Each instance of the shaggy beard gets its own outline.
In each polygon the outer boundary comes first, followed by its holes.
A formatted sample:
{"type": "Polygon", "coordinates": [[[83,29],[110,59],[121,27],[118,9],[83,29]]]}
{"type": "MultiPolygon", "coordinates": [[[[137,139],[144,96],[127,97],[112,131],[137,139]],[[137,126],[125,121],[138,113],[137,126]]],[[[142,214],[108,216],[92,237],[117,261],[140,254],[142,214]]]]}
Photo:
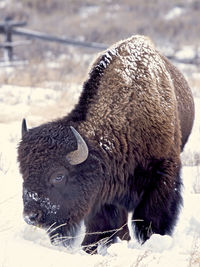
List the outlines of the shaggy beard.
{"type": "Polygon", "coordinates": [[[69,228],[68,226],[67,228],[67,223],[60,224],[54,223],[47,231],[52,245],[59,246],[65,247],[70,250],[74,250],[78,248],[80,249],[80,247],[85,235],[85,228],[84,221],[82,221],[78,224],[74,225],[69,228]]]}

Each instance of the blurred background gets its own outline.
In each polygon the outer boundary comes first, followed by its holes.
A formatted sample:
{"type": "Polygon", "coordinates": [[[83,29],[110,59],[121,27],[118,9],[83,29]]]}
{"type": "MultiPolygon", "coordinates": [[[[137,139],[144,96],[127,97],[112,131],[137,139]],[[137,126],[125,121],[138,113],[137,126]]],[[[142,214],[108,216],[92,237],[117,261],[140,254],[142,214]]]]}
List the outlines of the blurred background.
{"type": "MultiPolygon", "coordinates": [[[[69,38],[80,41],[101,43],[109,45],[117,41],[128,37],[134,34],[141,34],[148,35],[155,42],[157,47],[167,56],[183,60],[187,60],[191,63],[200,53],[200,0],[172,0],[168,1],[162,0],[86,0],[9,0],[0,0],[0,20],[2,21],[7,18],[18,22],[23,21],[27,22],[26,28],[65,38],[69,38]]],[[[1,74],[0,82],[10,84],[29,86],[54,86],[52,82],[56,82],[56,87],[71,82],[81,82],[84,78],[94,55],[99,51],[96,49],[86,48],[28,38],[20,36],[13,35],[13,41],[30,39],[30,45],[23,45],[14,47],[14,60],[27,60],[24,72],[23,66],[17,68],[12,74],[1,74]]],[[[3,60],[3,49],[0,49],[0,59],[3,60]]],[[[3,42],[5,37],[0,33],[0,42],[3,42]]]]}

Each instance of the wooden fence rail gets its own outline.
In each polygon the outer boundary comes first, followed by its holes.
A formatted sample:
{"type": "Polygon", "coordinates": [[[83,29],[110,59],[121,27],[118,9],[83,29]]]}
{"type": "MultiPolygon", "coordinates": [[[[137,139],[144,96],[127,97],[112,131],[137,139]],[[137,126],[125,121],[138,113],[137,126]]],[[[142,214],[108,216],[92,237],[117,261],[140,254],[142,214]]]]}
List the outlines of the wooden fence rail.
{"type": "MultiPolygon", "coordinates": [[[[17,41],[13,42],[12,38],[14,34],[15,35],[24,36],[30,39],[39,39],[44,41],[57,42],[63,44],[77,46],[85,47],[99,50],[103,50],[107,48],[109,46],[108,45],[100,43],[92,42],[86,42],[70,39],[70,38],[54,36],[49,34],[36,31],[28,29],[18,28],[19,27],[25,26],[27,24],[25,21],[19,22],[14,21],[7,19],[8,20],[1,21],[0,24],[0,34],[4,34],[5,35],[4,42],[0,44],[0,48],[4,48],[4,57],[5,61],[12,61],[13,57],[13,48],[16,46],[22,45],[26,45],[32,43],[29,41],[17,41]]],[[[200,57],[198,52],[195,57],[190,59],[177,59],[174,55],[170,56],[168,56],[168,58],[174,61],[183,63],[188,64],[193,64],[200,65],[200,57]]]]}
{"type": "Polygon", "coordinates": [[[31,44],[31,41],[15,41],[13,42],[8,42],[0,43],[0,48],[13,47],[24,45],[28,45],[31,44]]]}
{"type": "Polygon", "coordinates": [[[33,39],[40,39],[46,41],[56,42],[68,45],[80,46],[85,47],[92,48],[100,50],[106,49],[108,46],[104,44],[92,42],[84,42],[71,39],[63,37],[58,37],[44,33],[27,29],[14,29],[13,28],[12,33],[17,35],[26,36],[33,39]]]}
{"type": "MultiPolygon", "coordinates": [[[[6,19],[2,22],[0,22],[0,33],[3,33],[5,36],[5,42],[0,44],[0,47],[3,47],[4,49],[4,57],[5,61],[12,61],[13,57],[13,47],[17,45],[19,45],[19,41],[17,44],[12,42],[12,38],[13,30],[14,27],[21,27],[26,25],[26,22],[18,22],[7,19],[6,19]]],[[[20,46],[22,44],[21,42],[20,46]]]]}
{"type": "Polygon", "coordinates": [[[38,39],[46,41],[55,42],[68,45],[79,46],[96,49],[99,50],[103,50],[107,48],[107,45],[99,43],[93,42],[86,42],[75,40],[68,38],[55,36],[37,31],[29,30],[31,29],[15,28],[17,27],[21,27],[26,25],[26,22],[17,22],[9,20],[5,20],[5,21],[0,22],[0,33],[4,34],[5,36],[4,42],[0,44],[0,48],[4,48],[4,57],[5,61],[12,61],[13,57],[13,47],[17,46],[22,45],[30,44],[30,41],[21,41],[13,42],[13,35],[25,36],[26,37],[32,39],[38,39]]]}

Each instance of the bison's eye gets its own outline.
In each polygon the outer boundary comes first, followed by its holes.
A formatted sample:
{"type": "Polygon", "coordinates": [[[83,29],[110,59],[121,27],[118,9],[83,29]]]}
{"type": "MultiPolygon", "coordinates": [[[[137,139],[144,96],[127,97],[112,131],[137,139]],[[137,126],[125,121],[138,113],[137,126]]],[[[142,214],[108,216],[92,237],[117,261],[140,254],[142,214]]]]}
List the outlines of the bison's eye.
{"type": "Polygon", "coordinates": [[[60,173],[52,175],[51,180],[50,180],[53,185],[57,185],[64,184],[66,179],[66,175],[62,173],[60,173]]]}
{"type": "Polygon", "coordinates": [[[65,175],[61,174],[59,174],[59,175],[55,177],[55,181],[57,182],[61,182],[65,177],[65,175]]]}

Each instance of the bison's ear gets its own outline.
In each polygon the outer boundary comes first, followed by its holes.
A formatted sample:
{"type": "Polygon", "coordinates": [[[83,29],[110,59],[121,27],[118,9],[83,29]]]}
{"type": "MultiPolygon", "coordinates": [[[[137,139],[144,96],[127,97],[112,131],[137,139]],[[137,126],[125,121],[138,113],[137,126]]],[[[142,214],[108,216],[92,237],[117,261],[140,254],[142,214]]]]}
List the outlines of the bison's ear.
{"type": "Polygon", "coordinates": [[[87,159],[88,155],[88,148],[86,143],[79,133],[71,126],[70,127],[73,133],[76,138],[77,142],[77,146],[78,146],[77,150],[73,151],[69,153],[68,153],[66,157],[70,164],[73,165],[77,165],[83,162],[87,159]]]}
{"type": "Polygon", "coordinates": [[[26,132],[28,132],[26,121],[24,118],[22,121],[22,131],[21,129],[22,137],[23,137],[26,132]]]}

